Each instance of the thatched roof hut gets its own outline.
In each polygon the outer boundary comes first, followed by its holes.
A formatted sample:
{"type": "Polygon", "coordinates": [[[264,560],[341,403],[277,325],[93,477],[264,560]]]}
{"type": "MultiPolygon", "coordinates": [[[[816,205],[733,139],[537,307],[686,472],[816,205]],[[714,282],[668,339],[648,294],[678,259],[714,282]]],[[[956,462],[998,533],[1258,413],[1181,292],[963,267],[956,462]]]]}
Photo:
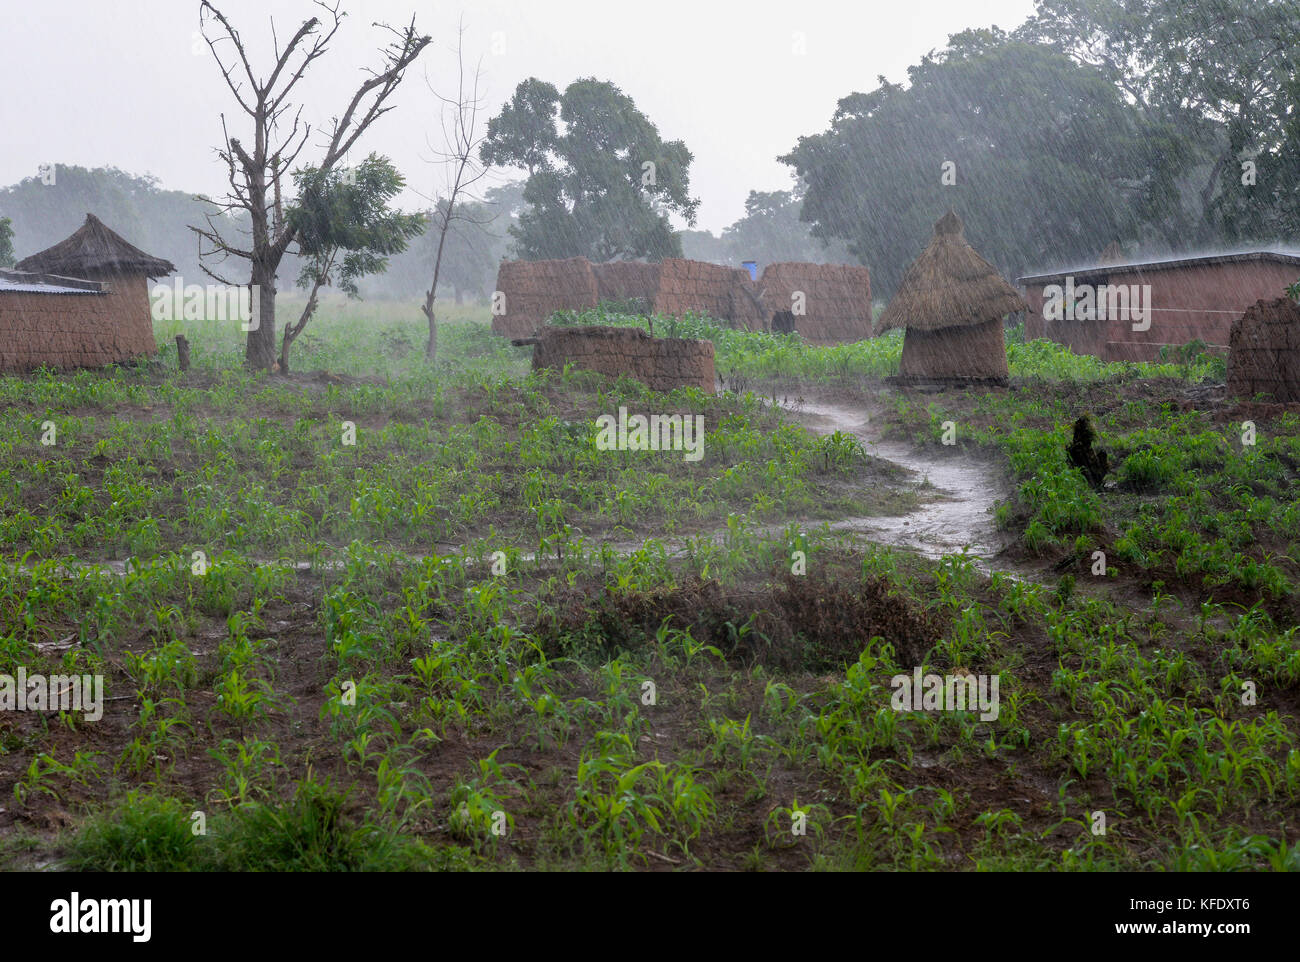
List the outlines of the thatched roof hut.
{"type": "Polygon", "coordinates": [[[19,262],[16,266],[17,270],[76,278],[98,279],[108,277],[139,276],[153,278],[166,276],[177,270],[170,262],[150,255],[132,245],[105,225],[94,214],[88,214],[83,226],[64,240],[19,262]]]}
{"type": "Polygon", "coordinates": [[[104,225],[97,217],[89,213],[83,226],[64,241],[20,261],[15,272],[0,280],[0,371],[27,371],[43,365],[62,368],[87,367],[122,362],[157,352],[147,279],[162,277],[176,271],[170,262],[147,254],[104,225]]]}
{"type": "Polygon", "coordinates": [[[896,294],[880,318],[880,332],[900,327],[907,329],[899,374],[902,380],[1005,381],[1009,374],[1001,320],[1006,314],[1029,309],[1020,294],[965,242],[962,223],[952,209],[935,224],[935,233],[928,246],[907,269],[896,294]]]}

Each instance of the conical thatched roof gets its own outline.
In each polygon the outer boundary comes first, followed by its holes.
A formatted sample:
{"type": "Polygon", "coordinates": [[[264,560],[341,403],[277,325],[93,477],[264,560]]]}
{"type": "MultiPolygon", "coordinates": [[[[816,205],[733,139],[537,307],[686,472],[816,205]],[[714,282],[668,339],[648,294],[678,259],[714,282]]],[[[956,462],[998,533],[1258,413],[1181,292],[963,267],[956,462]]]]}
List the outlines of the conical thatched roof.
{"type": "Polygon", "coordinates": [[[996,269],[976,253],[964,239],[962,223],[952,209],[936,223],[934,236],[926,248],[908,268],[896,293],[880,319],[880,332],[899,327],[925,331],[978,325],[1014,312],[1028,310],[1028,305],[1011,285],[999,275],[996,269]]]}
{"type": "Polygon", "coordinates": [[[71,277],[144,275],[150,277],[162,277],[177,270],[170,262],[147,254],[129,243],[119,235],[107,227],[93,214],[87,214],[84,225],[66,239],[51,247],[25,258],[15,266],[19,270],[44,273],[71,277]]]}

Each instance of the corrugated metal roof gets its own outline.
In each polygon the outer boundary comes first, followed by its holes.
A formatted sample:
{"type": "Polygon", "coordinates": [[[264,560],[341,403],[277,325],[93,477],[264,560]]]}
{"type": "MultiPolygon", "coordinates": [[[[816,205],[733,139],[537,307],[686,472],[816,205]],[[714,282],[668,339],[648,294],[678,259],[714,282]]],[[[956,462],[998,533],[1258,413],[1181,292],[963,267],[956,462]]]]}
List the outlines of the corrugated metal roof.
{"type": "Polygon", "coordinates": [[[1202,266],[1255,261],[1268,261],[1286,264],[1300,265],[1300,255],[1275,251],[1252,251],[1223,253],[1203,256],[1108,264],[1097,264],[1019,277],[1018,283],[1025,285],[1058,280],[1067,276],[1081,277],[1165,270],[1191,266],[1202,266]]]}
{"type": "Polygon", "coordinates": [[[71,294],[105,294],[102,283],[78,279],[38,273],[4,270],[0,270],[0,293],[71,294]]]}

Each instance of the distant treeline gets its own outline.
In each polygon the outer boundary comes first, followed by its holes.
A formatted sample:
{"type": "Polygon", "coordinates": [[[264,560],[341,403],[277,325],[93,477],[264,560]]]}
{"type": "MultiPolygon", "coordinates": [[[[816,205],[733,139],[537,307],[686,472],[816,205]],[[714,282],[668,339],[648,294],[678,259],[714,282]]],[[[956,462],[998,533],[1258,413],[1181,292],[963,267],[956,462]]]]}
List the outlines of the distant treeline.
{"type": "Polygon", "coordinates": [[[782,159],[808,184],[801,213],[817,236],[841,240],[871,270],[873,291],[888,296],[946,208],[958,210],[972,245],[1011,278],[1034,271],[1092,263],[1113,242],[1130,259],[1259,246],[1295,247],[1300,233],[1300,2],[1288,0],[1037,0],[1035,16],[1011,33],[996,29],[963,31],[909,69],[906,85],[879,79],[876,88],[843,97],[826,132],[803,137],[782,159]]]}
{"type": "MultiPolygon", "coordinates": [[[[170,260],[186,283],[206,283],[211,279],[200,267],[198,237],[188,227],[205,225],[205,215],[214,209],[189,192],[163,189],[155,177],[130,174],[119,169],[55,165],[52,177],[35,175],[0,190],[0,217],[11,221],[13,256],[19,260],[66,238],[83,224],[86,214],[91,212],[131,243],[153,255],[170,260]]],[[[442,284],[459,299],[488,299],[494,286],[497,262],[506,254],[507,228],[517,213],[520,186],[512,183],[488,192],[484,202],[472,205],[473,221],[457,221],[449,234],[444,255],[442,284]]],[[[392,258],[387,273],[363,279],[361,286],[362,296],[380,298],[412,298],[422,294],[429,284],[436,235],[426,232],[403,253],[392,258]]],[[[248,263],[232,260],[222,263],[209,259],[205,263],[213,273],[239,284],[248,282],[248,263]]],[[[290,292],[299,274],[301,263],[291,252],[279,266],[279,291],[290,292]]],[[[234,239],[244,235],[247,228],[235,217],[224,232],[234,239]]]]}
{"type": "MultiPolygon", "coordinates": [[[[63,240],[81,226],[87,213],[93,213],[112,229],[148,253],[170,260],[186,283],[206,283],[210,278],[200,269],[197,237],[188,226],[204,224],[205,213],[213,209],[188,192],[163,188],[154,176],[132,174],[118,169],[56,165],[51,184],[36,174],[0,191],[0,217],[11,220],[14,257],[20,259],[63,240]]],[[[796,191],[751,192],[744,217],[718,235],[701,230],[682,231],[684,256],[737,266],[749,258],[764,264],[786,260],[825,262],[852,261],[842,244],[826,245],[812,238],[808,225],[799,221],[800,200],[796,191]]],[[[440,286],[458,301],[487,301],[493,292],[499,260],[516,256],[510,231],[524,205],[521,180],[488,189],[482,201],[471,201],[461,209],[468,219],[453,221],[444,252],[440,286]]],[[[428,287],[437,239],[436,232],[430,231],[415,239],[405,252],[391,257],[387,272],[364,278],[359,285],[363,297],[374,299],[420,298],[428,287]]],[[[247,263],[232,261],[207,264],[213,272],[239,284],[247,282],[247,263]]],[[[280,292],[290,292],[301,268],[298,259],[290,254],[281,265],[280,292]]],[[[233,237],[241,236],[237,218],[228,233],[233,237]]]]}
{"type": "MultiPolygon", "coordinates": [[[[1295,248],[1300,237],[1300,0],[1037,0],[1035,15],[1014,31],[964,30],[909,69],[905,85],[878,78],[876,87],[843,96],[826,130],[801,137],[780,160],[791,168],[793,189],[749,193],[744,216],[720,233],[670,229],[668,212],[692,224],[699,201],[689,195],[690,150],[681,141],[663,141],[652,124],[614,84],[586,78],[560,90],[535,78],[526,79],[487,130],[482,163],[529,172],[459,207],[443,253],[439,292],[460,300],[488,298],[502,258],[678,256],[737,266],[744,260],[862,263],[871,269],[873,294],[886,301],[949,205],[961,215],[970,243],[1007,277],[1092,263],[1113,243],[1130,259],[1259,246],[1295,248]],[[641,157],[660,157],[658,195],[643,192],[641,157]]],[[[68,237],[91,211],[135,245],[174,262],[185,279],[203,282],[195,233],[208,207],[189,194],[114,168],[88,169],[59,165],[52,185],[35,175],[0,191],[0,258],[11,228],[13,254],[19,258],[68,237]]],[[[429,286],[439,233],[429,230],[360,286],[363,297],[420,298],[429,286]]],[[[292,255],[279,265],[279,289],[291,290],[301,267],[292,255]]],[[[247,262],[207,266],[241,284],[249,278],[247,262]]],[[[237,242],[241,225],[231,222],[222,233],[237,242]]]]}

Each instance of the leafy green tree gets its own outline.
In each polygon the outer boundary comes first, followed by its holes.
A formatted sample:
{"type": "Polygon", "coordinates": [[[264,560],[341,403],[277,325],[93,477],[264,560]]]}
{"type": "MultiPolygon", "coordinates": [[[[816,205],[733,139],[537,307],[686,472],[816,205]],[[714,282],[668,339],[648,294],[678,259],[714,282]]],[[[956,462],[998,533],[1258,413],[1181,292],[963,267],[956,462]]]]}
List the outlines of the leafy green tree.
{"type": "Polygon", "coordinates": [[[489,122],[488,138],[480,152],[485,164],[522,167],[530,177],[539,170],[549,168],[552,156],[560,149],[559,136],[556,126],[560,100],[560,95],[555,85],[531,77],[518,85],[515,92],[500,114],[489,122]]]}
{"type": "Polygon", "coordinates": [[[12,241],[13,236],[12,221],[7,217],[0,217],[0,268],[12,267],[15,262],[12,241]]]}
{"type": "Polygon", "coordinates": [[[1149,124],[1165,130],[1161,151],[1147,151],[1147,158],[1173,187],[1165,208],[1148,212],[1173,247],[1272,237],[1285,230],[1282,191],[1295,191],[1295,159],[1284,152],[1283,134],[1297,102],[1290,88],[1300,65],[1300,2],[1283,0],[1038,0],[1035,17],[1023,28],[1026,34],[1057,45],[1079,62],[1096,67],[1131,100],[1149,124]],[[1253,175],[1242,165],[1255,164],[1253,175]]]}
{"type": "Polygon", "coordinates": [[[584,256],[594,261],[681,256],[681,243],[668,218],[675,213],[693,225],[699,201],[689,196],[689,167],[693,157],[682,141],[664,141],[655,126],[616,85],[590,78],[578,79],[560,95],[554,86],[532,77],[521,83],[501,113],[490,121],[480,156],[486,165],[518,167],[529,173],[522,198],[528,205],[511,231],[518,255],[528,260],[584,256]]]}
{"type": "Polygon", "coordinates": [[[1138,149],[1144,138],[1157,136],[1098,68],[1081,65],[1048,45],[1024,42],[995,29],[955,34],[946,49],[909,69],[909,85],[889,84],[882,76],[875,91],[851,94],[840,101],[828,132],[800,139],[794,150],[782,157],[808,185],[801,216],[812,224],[814,237],[846,240],[850,252],[873,271],[873,287],[888,297],[907,266],[931,236],[933,223],[951,205],[964,219],[971,244],[1010,277],[1034,267],[1090,258],[1113,240],[1136,237],[1141,225],[1140,211],[1168,186],[1150,175],[1138,149]]]}
{"type": "Polygon", "coordinates": [[[392,210],[388,203],[405,187],[404,179],[386,158],[373,154],[352,170],[308,168],[293,172],[298,196],[286,215],[295,234],[303,261],[297,285],[311,292],[299,320],[284,327],[279,360],[280,371],[287,374],[289,349],[314,314],[321,286],[335,286],[353,298],[359,296],[357,283],[360,278],[387,270],[388,256],[406,250],[409,239],[423,232],[426,218],[419,214],[406,214],[392,210]]]}

